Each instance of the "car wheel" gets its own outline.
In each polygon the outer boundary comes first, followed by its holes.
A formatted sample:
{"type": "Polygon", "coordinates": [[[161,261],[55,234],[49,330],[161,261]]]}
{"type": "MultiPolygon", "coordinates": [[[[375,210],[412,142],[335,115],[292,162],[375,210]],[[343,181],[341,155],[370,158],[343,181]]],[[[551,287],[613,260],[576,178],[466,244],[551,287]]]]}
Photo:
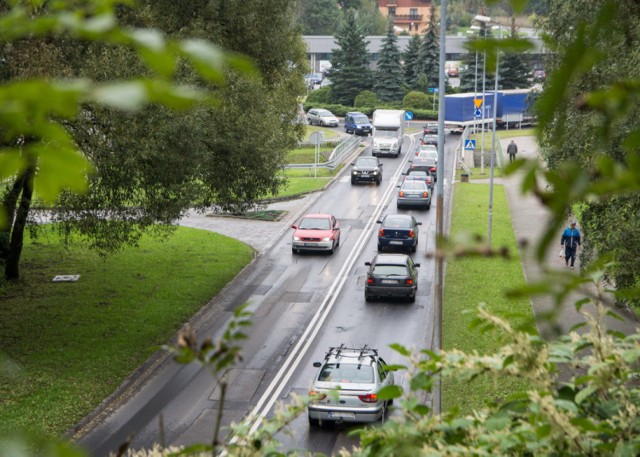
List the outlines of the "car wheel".
{"type": "Polygon", "coordinates": [[[334,244],[333,243],[331,250],[330,248],[329,253],[330,255],[334,253],[336,245],[334,244]]]}
{"type": "Polygon", "coordinates": [[[431,206],[431,204],[427,204],[429,205],[426,205],[426,209],[429,210],[430,210],[431,206]]]}
{"type": "Polygon", "coordinates": [[[373,301],[373,297],[365,294],[365,300],[366,302],[370,302],[373,301]]]}
{"type": "Polygon", "coordinates": [[[320,421],[319,419],[311,418],[310,416],[308,417],[309,425],[313,427],[317,427],[320,426],[320,421]]]}
{"type": "Polygon", "coordinates": [[[298,254],[299,250],[294,247],[292,247],[292,253],[294,254],[298,254]]]}
{"type": "Polygon", "coordinates": [[[417,249],[417,245],[415,245],[411,247],[410,250],[413,253],[415,253],[417,249]]]}
{"type": "Polygon", "coordinates": [[[408,302],[410,303],[414,303],[416,298],[415,294],[415,292],[412,296],[408,297],[408,302]]]}
{"type": "Polygon", "coordinates": [[[384,251],[383,250],[383,246],[380,244],[377,245],[377,250],[380,252],[384,251]]]}
{"type": "Polygon", "coordinates": [[[354,185],[356,184],[356,180],[352,178],[351,180],[351,184],[354,185]]]}
{"type": "Polygon", "coordinates": [[[377,180],[376,179],[376,184],[378,187],[381,183],[381,178],[377,180]]]}

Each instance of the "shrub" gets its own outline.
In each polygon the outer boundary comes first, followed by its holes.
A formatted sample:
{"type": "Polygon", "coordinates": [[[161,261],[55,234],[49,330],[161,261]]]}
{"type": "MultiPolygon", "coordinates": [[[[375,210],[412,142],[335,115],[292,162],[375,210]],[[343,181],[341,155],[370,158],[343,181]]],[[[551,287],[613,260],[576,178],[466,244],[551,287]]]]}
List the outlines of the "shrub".
{"type": "Polygon", "coordinates": [[[356,96],[354,103],[354,106],[358,108],[361,107],[372,107],[377,105],[380,101],[376,94],[370,91],[366,90],[356,96]]]}
{"type": "Polygon", "coordinates": [[[405,96],[403,100],[403,107],[407,109],[426,109],[431,108],[432,104],[432,100],[428,95],[423,92],[416,91],[412,91],[405,96]]]}
{"type": "Polygon", "coordinates": [[[331,88],[327,86],[310,92],[307,96],[306,101],[308,103],[315,103],[313,104],[322,103],[327,103],[331,88]]]}

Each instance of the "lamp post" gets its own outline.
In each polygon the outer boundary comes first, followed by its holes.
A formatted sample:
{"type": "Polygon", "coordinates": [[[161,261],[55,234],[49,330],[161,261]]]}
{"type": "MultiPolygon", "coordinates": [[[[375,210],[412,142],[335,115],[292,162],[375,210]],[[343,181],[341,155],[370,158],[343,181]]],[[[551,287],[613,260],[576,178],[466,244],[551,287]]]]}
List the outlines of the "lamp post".
{"type": "MultiPolygon", "coordinates": [[[[482,105],[481,146],[481,174],[484,174],[484,142],[485,120],[485,94],[486,72],[486,51],[483,51],[483,69],[482,100],[482,105]]],[[[479,15],[474,16],[474,20],[479,22],[483,25],[481,27],[483,39],[486,38],[486,28],[487,24],[491,21],[490,17],[479,15]]]]}
{"type": "MultiPolygon", "coordinates": [[[[494,168],[496,145],[495,147],[496,139],[496,128],[497,106],[497,97],[499,74],[499,59],[500,53],[498,49],[496,56],[495,86],[494,93],[493,121],[492,144],[490,167],[489,197],[488,216],[488,246],[491,247],[492,241],[492,217],[493,195],[494,168]]],[[[501,27],[499,25],[493,27],[494,30],[498,30],[501,38],[501,27]]]]}
{"type": "MultiPolygon", "coordinates": [[[[475,62],[474,73],[475,71],[474,80],[474,100],[477,99],[477,90],[478,68],[478,52],[476,48],[475,55],[475,62]]],[[[472,30],[468,30],[467,33],[475,35],[481,29],[478,25],[473,25],[469,28],[472,30]]],[[[477,121],[474,115],[473,132],[475,135],[477,128],[477,121]]]]}

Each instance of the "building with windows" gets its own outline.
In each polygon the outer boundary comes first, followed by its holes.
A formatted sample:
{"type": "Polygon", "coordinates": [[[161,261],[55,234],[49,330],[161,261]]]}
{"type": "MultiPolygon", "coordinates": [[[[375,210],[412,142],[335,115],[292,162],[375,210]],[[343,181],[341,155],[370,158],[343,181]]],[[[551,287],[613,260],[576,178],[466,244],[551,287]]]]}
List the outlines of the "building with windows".
{"type": "Polygon", "coordinates": [[[426,29],[429,22],[432,0],[378,0],[378,8],[382,15],[386,17],[392,17],[394,26],[396,33],[406,32],[410,34],[420,34],[426,29]]]}

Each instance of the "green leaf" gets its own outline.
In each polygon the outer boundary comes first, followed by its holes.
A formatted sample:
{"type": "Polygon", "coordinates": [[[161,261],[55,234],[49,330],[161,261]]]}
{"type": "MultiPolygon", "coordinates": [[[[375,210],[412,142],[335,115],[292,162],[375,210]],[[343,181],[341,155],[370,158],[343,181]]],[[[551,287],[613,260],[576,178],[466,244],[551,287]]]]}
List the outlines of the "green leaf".
{"type": "Polygon", "coordinates": [[[0,182],[4,182],[8,178],[16,176],[18,172],[26,166],[26,162],[19,149],[15,148],[8,149],[4,149],[0,150],[0,182]]]}
{"type": "Polygon", "coordinates": [[[410,356],[411,352],[405,347],[397,343],[393,343],[389,345],[389,347],[402,355],[406,357],[410,356]]]}
{"type": "Polygon", "coordinates": [[[224,83],[223,71],[225,60],[225,56],[222,50],[214,45],[204,40],[196,39],[183,40],[178,44],[178,48],[184,56],[188,58],[201,75],[210,81],[219,84],[224,83]]]}
{"type": "Polygon", "coordinates": [[[429,391],[433,388],[433,382],[432,377],[428,374],[421,371],[411,378],[410,384],[410,388],[412,391],[416,391],[420,390],[429,391]]]}
{"type": "Polygon", "coordinates": [[[571,418],[570,422],[581,430],[586,432],[590,432],[597,431],[598,427],[590,420],[587,418],[581,417],[571,418]]]}
{"type": "Polygon", "coordinates": [[[106,83],[97,87],[92,91],[91,98],[101,104],[114,108],[126,111],[132,111],[140,109],[144,104],[148,103],[149,99],[146,84],[141,81],[128,81],[126,82],[106,83]]]}
{"type": "Polygon", "coordinates": [[[397,385],[390,385],[380,389],[377,393],[378,397],[383,400],[388,400],[398,398],[402,396],[403,392],[402,388],[397,385]]]}
{"type": "Polygon", "coordinates": [[[509,426],[511,422],[511,418],[504,416],[499,417],[494,417],[490,418],[485,421],[485,427],[490,431],[501,430],[509,426]]]}
{"type": "Polygon", "coordinates": [[[552,428],[550,424],[544,424],[535,428],[536,436],[538,440],[541,440],[547,437],[551,434],[552,428]]]}
{"type": "Polygon", "coordinates": [[[571,401],[565,400],[556,399],[555,398],[554,403],[559,409],[561,409],[577,414],[578,410],[575,403],[571,401]]]}
{"type": "Polygon", "coordinates": [[[579,405],[587,398],[597,391],[597,388],[594,386],[589,386],[579,391],[575,396],[575,403],[579,405]]]}
{"type": "Polygon", "coordinates": [[[410,410],[413,412],[423,417],[425,417],[431,413],[431,409],[427,406],[423,404],[417,404],[410,410]]]}

